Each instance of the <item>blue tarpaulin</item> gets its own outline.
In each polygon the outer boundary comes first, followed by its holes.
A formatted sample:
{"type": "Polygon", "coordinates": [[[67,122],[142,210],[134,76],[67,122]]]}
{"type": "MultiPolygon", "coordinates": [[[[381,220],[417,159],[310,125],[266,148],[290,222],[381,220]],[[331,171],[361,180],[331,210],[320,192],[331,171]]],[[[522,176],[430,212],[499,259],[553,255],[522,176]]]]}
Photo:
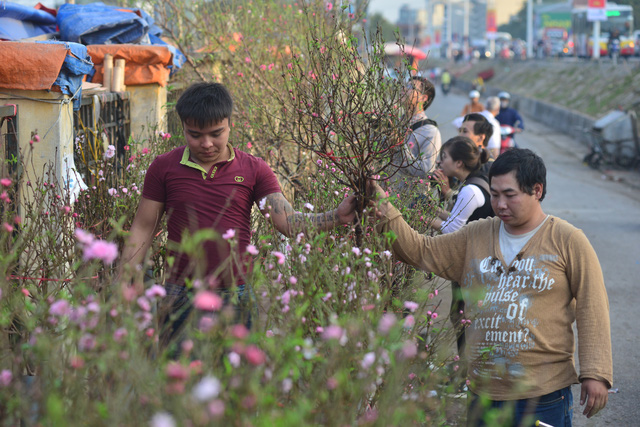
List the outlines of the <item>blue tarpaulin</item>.
{"type": "Polygon", "coordinates": [[[34,37],[55,32],[56,24],[56,17],[45,11],[10,2],[0,1],[0,39],[9,40],[17,40],[34,37]]]}
{"type": "Polygon", "coordinates": [[[37,43],[56,44],[62,44],[70,51],[65,58],[63,65],[57,78],[54,84],[60,87],[62,93],[73,97],[74,101],[74,111],[80,108],[82,95],[81,90],[83,77],[91,71],[93,67],[93,63],[88,54],[86,46],[77,43],[54,41],[43,41],[37,43]]]}
{"type": "Polygon", "coordinates": [[[168,44],[161,39],[162,29],[154,24],[154,20],[148,13],[141,9],[116,8],[99,2],[84,5],[64,4],[59,8],[57,23],[60,30],[60,39],[80,43],[87,45],[92,44],[141,44],[162,45],[167,47],[173,55],[173,63],[170,67],[172,75],[184,64],[186,57],[176,48],[168,44]]]}
{"type": "Polygon", "coordinates": [[[64,4],[60,6],[57,16],[57,23],[60,30],[61,39],[84,44],[115,44],[138,43],[147,35],[149,28],[149,23],[135,12],[123,11],[118,8],[99,3],[86,4],[88,5],[64,4]]]}
{"type": "Polygon", "coordinates": [[[157,45],[166,46],[173,55],[172,60],[172,65],[168,66],[171,69],[170,74],[173,75],[178,69],[182,67],[186,59],[185,55],[177,48],[163,41],[160,37],[150,34],[149,36],[152,45],[157,45]]]}

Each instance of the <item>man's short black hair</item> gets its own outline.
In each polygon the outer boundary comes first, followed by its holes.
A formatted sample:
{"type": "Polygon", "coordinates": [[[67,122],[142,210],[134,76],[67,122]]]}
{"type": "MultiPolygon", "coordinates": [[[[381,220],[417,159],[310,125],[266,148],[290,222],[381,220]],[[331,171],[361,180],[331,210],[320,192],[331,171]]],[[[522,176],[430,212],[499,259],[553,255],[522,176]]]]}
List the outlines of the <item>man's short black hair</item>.
{"type": "Polygon", "coordinates": [[[432,82],[425,78],[421,76],[412,76],[411,78],[412,82],[417,81],[421,83],[421,88],[419,91],[423,94],[428,95],[428,100],[423,103],[423,110],[427,110],[427,109],[431,104],[435,98],[436,94],[435,87],[432,82]]]}
{"type": "Polygon", "coordinates": [[[493,127],[486,117],[484,115],[477,113],[471,113],[464,116],[463,122],[471,121],[475,122],[474,125],[474,134],[479,135],[484,135],[483,146],[486,148],[493,134],[493,127]]]}
{"type": "Polygon", "coordinates": [[[492,177],[507,174],[514,170],[520,190],[530,195],[534,193],[534,185],[538,183],[543,187],[541,196],[539,202],[545,198],[547,188],[546,183],[546,168],[542,158],[529,149],[514,148],[501,153],[493,163],[489,171],[489,179],[491,183],[492,177]]]}
{"type": "Polygon", "coordinates": [[[233,108],[233,101],[231,95],[224,85],[217,83],[204,82],[192,84],[184,91],[176,103],[176,110],[182,122],[191,124],[203,128],[212,124],[218,123],[228,117],[230,125],[233,108]]]}

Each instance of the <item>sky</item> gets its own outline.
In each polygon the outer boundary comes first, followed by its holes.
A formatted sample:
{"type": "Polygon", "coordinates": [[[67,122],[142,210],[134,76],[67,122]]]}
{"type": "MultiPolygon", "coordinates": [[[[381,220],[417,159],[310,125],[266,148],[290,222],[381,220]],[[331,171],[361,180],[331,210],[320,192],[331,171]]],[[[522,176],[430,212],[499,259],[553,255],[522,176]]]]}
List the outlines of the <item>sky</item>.
{"type": "MultiPolygon", "coordinates": [[[[413,8],[424,7],[424,1],[418,0],[370,0],[369,5],[369,13],[373,13],[380,12],[389,22],[394,23],[398,20],[398,11],[403,4],[408,4],[413,8]]],[[[516,13],[521,9],[522,5],[526,0],[495,0],[497,15],[497,21],[498,25],[508,22],[510,16],[516,13]]]]}

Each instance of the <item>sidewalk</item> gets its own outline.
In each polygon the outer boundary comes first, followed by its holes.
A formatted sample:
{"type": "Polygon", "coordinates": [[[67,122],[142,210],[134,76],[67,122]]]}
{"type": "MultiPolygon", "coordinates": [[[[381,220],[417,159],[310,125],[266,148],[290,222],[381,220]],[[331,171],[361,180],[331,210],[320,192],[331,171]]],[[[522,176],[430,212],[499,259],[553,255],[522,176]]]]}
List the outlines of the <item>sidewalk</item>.
{"type": "MultiPolygon", "coordinates": [[[[538,121],[532,115],[523,114],[525,120],[527,131],[531,131],[535,132],[542,137],[548,138],[551,143],[559,149],[574,157],[578,162],[582,162],[584,157],[591,149],[582,141],[572,136],[551,130],[542,130],[545,124],[538,121]]],[[[599,173],[601,179],[617,182],[636,190],[638,190],[638,197],[640,197],[640,168],[630,169],[625,169],[607,166],[599,170],[593,170],[599,173]]],[[[590,167],[585,164],[585,168],[590,167]]]]}

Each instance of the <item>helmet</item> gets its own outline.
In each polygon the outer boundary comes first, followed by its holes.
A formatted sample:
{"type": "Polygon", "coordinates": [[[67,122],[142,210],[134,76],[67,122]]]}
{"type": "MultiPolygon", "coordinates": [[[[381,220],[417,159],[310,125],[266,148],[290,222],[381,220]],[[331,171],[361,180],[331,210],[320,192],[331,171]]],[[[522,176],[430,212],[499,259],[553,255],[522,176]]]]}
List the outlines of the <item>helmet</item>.
{"type": "Polygon", "coordinates": [[[469,98],[480,98],[480,94],[479,91],[475,90],[473,90],[469,92],[469,98]]]}
{"type": "Polygon", "coordinates": [[[511,97],[509,93],[505,91],[501,91],[503,92],[498,93],[498,98],[501,99],[508,99],[508,101],[511,97]]]}

